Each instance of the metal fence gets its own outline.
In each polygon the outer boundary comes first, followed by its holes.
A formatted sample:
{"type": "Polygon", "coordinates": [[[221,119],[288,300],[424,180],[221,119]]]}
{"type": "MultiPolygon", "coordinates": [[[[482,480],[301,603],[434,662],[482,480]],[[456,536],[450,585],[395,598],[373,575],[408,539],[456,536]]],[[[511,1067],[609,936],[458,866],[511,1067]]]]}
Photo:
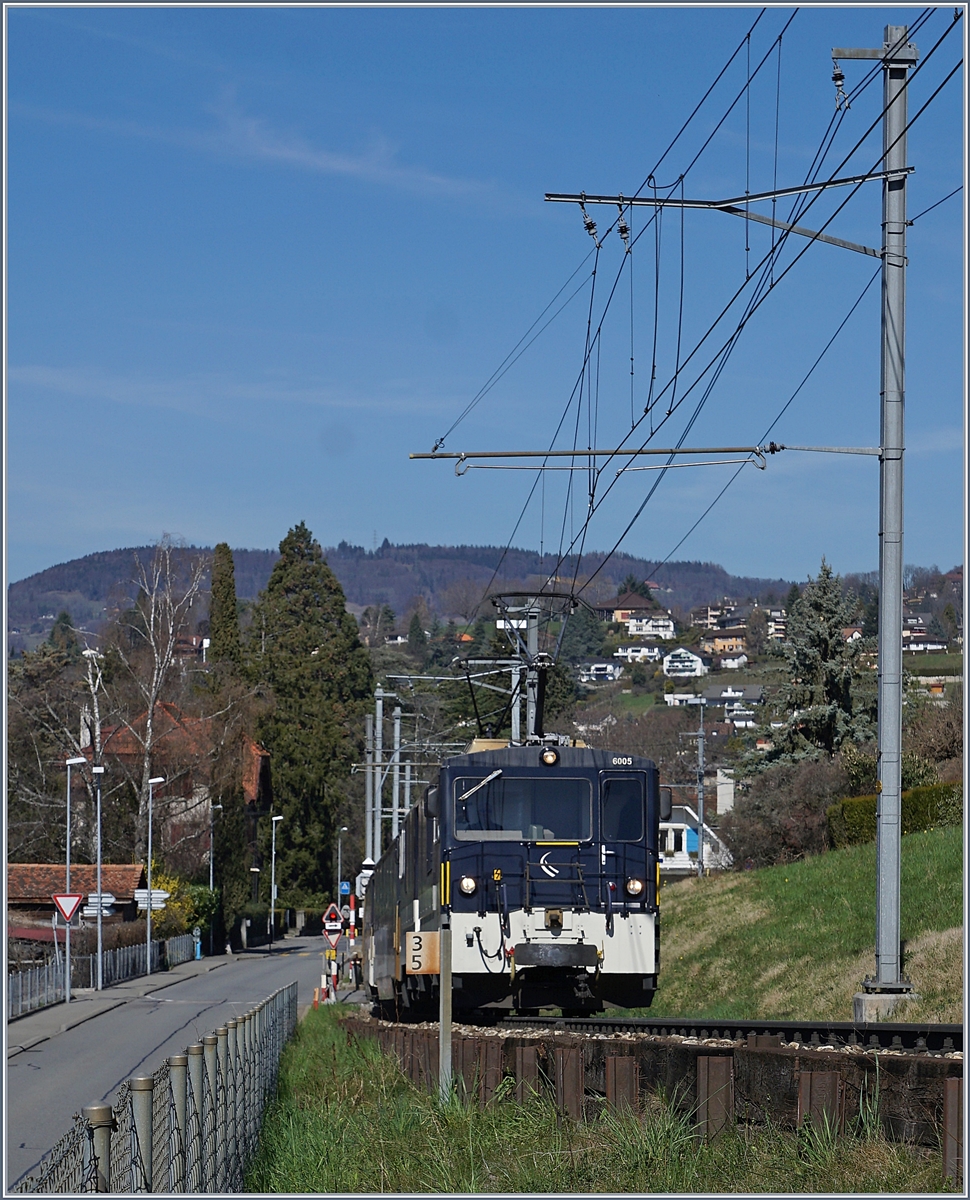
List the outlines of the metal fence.
{"type": "MultiPolygon", "coordinates": [[[[38,1009],[64,1001],[64,968],[62,962],[50,961],[43,965],[9,973],[7,977],[7,1018],[13,1019],[38,1009]]],[[[142,943],[104,951],[102,957],[102,979],[105,986],[146,974],[146,945],[142,943]]],[[[195,941],[190,934],[152,943],[152,971],[157,972],[191,960],[194,956],[195,941]]],[[[71,989],[95,989],[97,982],[97,955],[71,955],[71,989]]]]}
{"type": "Polygon", "coordinates": [[[230,1020],[179,1055],[171,1056],[152,1076],[130,1078],[120,1087],[114,1106],[94,1103],[75,1115],[73,1129],[56,1144],[35,1175],[24,1178],[10,1190],[14,1193],[225,1193],[242,1191],[245,1171],[257,1147],[265,1104],[275,1091],[282,1049],[296,1027],[297,983],[284,986],[240,1018],[230,1020]]]}

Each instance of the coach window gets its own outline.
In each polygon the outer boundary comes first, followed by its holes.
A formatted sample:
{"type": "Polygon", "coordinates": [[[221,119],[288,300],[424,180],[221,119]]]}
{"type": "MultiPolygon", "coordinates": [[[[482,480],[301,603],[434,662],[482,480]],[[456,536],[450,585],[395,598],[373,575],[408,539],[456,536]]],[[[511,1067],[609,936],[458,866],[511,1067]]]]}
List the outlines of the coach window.
{"type": "Polygon", "coordinates": [[[601,835],[604,842],[633,842],[642,840],[644,832],[644,808],[643,787],[641,779],[635,776],[622,777],[608,776],[602,782],[602,812],[601,835]]]}

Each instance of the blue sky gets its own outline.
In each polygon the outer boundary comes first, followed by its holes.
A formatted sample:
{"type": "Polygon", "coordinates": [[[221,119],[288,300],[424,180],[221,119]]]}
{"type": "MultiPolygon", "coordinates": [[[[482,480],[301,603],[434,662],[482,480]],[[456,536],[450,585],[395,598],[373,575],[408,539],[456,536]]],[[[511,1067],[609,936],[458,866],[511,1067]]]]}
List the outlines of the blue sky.
{"type": "MultiPolygon", "coordinates": [[[[557,9],[7,8],[7,579],[87,553],[176,534],[195,544],[273,547],[301,519],[323,542],[497,543],[554,549],[580,531],[587,505],[587,476],[548,472],[512,535],[536,476],[528,471],[454,474],[451,464],[407,460],[443,435],[570,276],[563,311],[446,440],[445,450],[546,448],[565,410],[558,446],[587,445],[594,413],[598,444],[642,444],[652,368],[658,393],[704,330],[771,247],[767,231],[723,213],[666,211],[659,238],[643,207],[634,212],[631,256],[613,228],[599,252],[591,312],[602,329],[576,410],[590,305],[592,246],[576,206],[544,203],[545,191],[634,194],[755,21],[758,7],[557,9]]],[[[768,8],[710,98],[656,171],[665,193],[684,171],[686,197],[721,198],[804,182],[834,112],[831,47],[881,45],[884,25],[916,22],[920,8],[802,8],[773,47],[794,9],[768,8]],[[716,125],[765,55],[766,62],[718,130],[716,125]]],[[[963,193],[920,218],[909,231],[905,560],[948,569],[963,558],[963,193]]],[[[878,464],[870,458],[789,453],[744,471],[673,557],[719,561],[731,572],[805,579],[824,555],[841,572],[877,567],[878,464]]],[[[685,446],[758,443],[872,277],[876,259],[816,243],[784,274],[808,242],[790,237],[774,270],[781,279],[751,318],[686,434],[685,446]]],[[[877,279],[770,436],[794,444],[877,445],[879,425],[879,283],[877,279]]],[[[963,183],[963,74],[959,71],[913,126],[909,139],[911,217],[963,183]]],[[[671,554],[728,480],[733,467],[668,471],[622,545],[658,561],[671,554]]],[[[585,545],[609,549],[643,502],[656,472],[613,474],[602,474],[585,545]]],[[[880,246],[880,184],[867,183],[851,197],[826,231],[871,246],[880,246]]],[[[881,111],[878,78],[845,113],[819,176],[829,178],[881,111]]],[[[947,37],[911,84],[910,113],[915,114],[962,55],[965,21],[947,37]]],[[[711,375],[694,388],[690,365],[678,376],[682,399],[651,444],[678,442],[711,375]]],[[[914,39],[924,56],[952,22],[952,6],[931,12],[914,39]]],[[[798,219],[816,230],[852,192],[830,189],[798,219]]],[[[859,174],[879,164],[879,127],[838,172],[859,174]]],[[[864,81],[869,63],[845,63],[847,91],[864,81]]],[[[731,334],[725,323],[692,361],[699,364],[731,334]]],[[[603,234],[617,210],[589,208],[603,234]]],[[[669,402],[669,390],[650,414],[656,427],[669,402]]]]}

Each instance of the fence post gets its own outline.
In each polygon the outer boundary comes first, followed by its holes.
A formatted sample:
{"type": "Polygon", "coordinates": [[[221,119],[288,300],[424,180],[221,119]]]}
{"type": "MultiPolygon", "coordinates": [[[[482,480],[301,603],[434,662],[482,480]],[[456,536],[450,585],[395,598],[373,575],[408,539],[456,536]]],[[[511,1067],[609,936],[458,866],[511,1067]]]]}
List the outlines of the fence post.
{"type": "Polygon", "coordinates": [[[217,1046],[217,1076],[221,1086],[217,1093],[216,1123],[218,1156],[217,1163],[217,1191],[228,1191],[228,1145],[229,1123],[228,1113],[229,1107],[228,1030],[226,1026],[216,1028],[217,1046]]]}
{"type": "Polygon", "coordinates": [[[249,1159],[251,1148],[251,1130],[254,1087],[252,1064],[252,1030],[253,1016],[251,1011],[244,1014],[242,1018],[243,1041],[242,1045],[243,1063],[242,1075],[243,1079],[243,1109],[240,1125],[243,1135],[242,1159],[244,1165],[249,1159]]]}
{"type": "Polygon", "coordinates": [[[110,1104],[100,1103],[86,1106],[82,1109],[82,1113],[93,1133],[93,1151],[95,1159],[95,1170],[96,1190],[101,1193],[110,1191],[111,1176],[110,1163],[110,1152],[111,1134],[114,1124],[113,1112],[110,1104]]]}
{"type": "Polygon", "coordinates": [[[228,1056],[227,1077],[227,1096],[228,1156],[230,1183],[232,1187],[236,1187],[236,1181],[241,1178],[241,1170],[238,1165],[239,1148],[238,1141],[239,1100],[238,1089],[238,1074],[239,1052],[238,1048],[239,1022],[233,1018],[227,1021],[227,1052],[228,1056]]]}
{"type": "Polygon", "coordinates": [[[210,1191],[220,1191],[218,1184],[220,1178],[219,1163],[222,1155],[221,1134],[219,1123],[219,1112],[217,1066],[217,1056],[218,1038],[216,1034],[208,1034],[203,1037],[204,1057],[210,1102],[213,1144],[208,1157],[207,1177],[210,1182],[210,1191]]]}
{"type": "Polygon", "coordinates": [[[187,1163],[186,1188],[188,1192],[205,1191],[204,1180],[205,1171],[204,1152],[204,1141],[203,1058],[204,1048],[200,1042],[187,1047],[188,1065],[188,1075],[195,1114],[195,1129],[192,1128],[191,1113],[187,1114],[189,1126],[186,1154],[187,1163]]]}
{"type": "Polygon", "coordinates": [[[154,1080],[152,1076],[130,1078],[129,1083],[132,1107],[132,1114],[138,1154],[132,1156],[131,1173],[131,1189],[133,1193],[151,1193],[153,1189],[153,1096],[154,1080]],[[141,1179],[139,1182],[139,1159],[141,1168],[141,1179]]]}
{"type": "Polygon", "coordinates": [[[186,1188],[186,1145],[187,1133],[186,1114],[187,1092],[187,1055],[181,1054],[168,1057],[174,1110],[175,1132],[175,1147],[171,1150],[170,1183],[172,1192],[184,1192],[186,1188]]]}

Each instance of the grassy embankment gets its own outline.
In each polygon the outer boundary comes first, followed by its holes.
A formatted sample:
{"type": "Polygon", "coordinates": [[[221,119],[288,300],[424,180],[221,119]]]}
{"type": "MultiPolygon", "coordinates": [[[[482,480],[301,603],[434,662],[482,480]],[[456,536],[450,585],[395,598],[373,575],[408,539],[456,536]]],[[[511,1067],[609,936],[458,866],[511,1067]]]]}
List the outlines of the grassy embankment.
{"type": "Polygon", "coordinates": [[[259,1154],[247,1176],[246,1191],[262,1193],[409,1193],[720,1192],[920,1193],[945,1190],[939,1153],[887,1143],[870,1123],[836,1138],[823,1130],[795,1133],[763,1128],[727,1133],[708,1146],[694,1138],[691,1123],[659,1097],[642,1117],[615,1116],[607,1111],[582,1126],[561,1118],[548,1100],[537,1097],[522,1106],[499,1099],[482,1109],[453,1100],[443,1106],[408,1081],[391,1058],[382,1054],[374,1041],[348,1043],[333,1007],[309,1011],[284,1055],[278,1098],[267,1113],[259,1154]]]}
{"type": "MultiPolygon", "coordinates": [[[[606,1114],[582,1127],[563,1121],[545,1099],[525,1105],[494,1103],[483,1111],[454,1102],[443,1107],[413,1086],[374,1043],[347,1043],[332,1008],[309,1012],[284,1055],[278,1099],[267,1116],[260,1153],[247,1179],[248,1190],[262,1192],[905,1192],[944,1190],[938,1154],[889,1144],[860,1128],[835,1141],[823,1135],[749,1128],[705,1146],[694,1139],[689,1124],[658,1098],[640,1120],[606,1114]]],[[[662,986],[654,1010],[682,1015],[849,1018],[852,993],[872,967],[874,846],[863,846],[780,868],[672,885],[664,890],[662,986]]],[[[959,829],[944,829],[903,839],[903,933],[909,939],[907,968],[925,997],[910,1007],[905,1019],[961,1020],[962,837],[959,829]]]]}
{"type": "MultiPolygon", "coordinates": [[[[774,868],[678,882],[664,887],[661,894],[661,981],[651,1013],[660,1015],[821,1020],[851,1020],[853,994],[874,970],[875,844],[867,844],[774,868]]],[[[905,943],[904,969],[921,997],[898,1011],[901,1021],[962,1021],[962,913],[963,879],[962,828],[954,827],[905,836],[902,840],[901,895],[901,935],[905,943]]]]}

